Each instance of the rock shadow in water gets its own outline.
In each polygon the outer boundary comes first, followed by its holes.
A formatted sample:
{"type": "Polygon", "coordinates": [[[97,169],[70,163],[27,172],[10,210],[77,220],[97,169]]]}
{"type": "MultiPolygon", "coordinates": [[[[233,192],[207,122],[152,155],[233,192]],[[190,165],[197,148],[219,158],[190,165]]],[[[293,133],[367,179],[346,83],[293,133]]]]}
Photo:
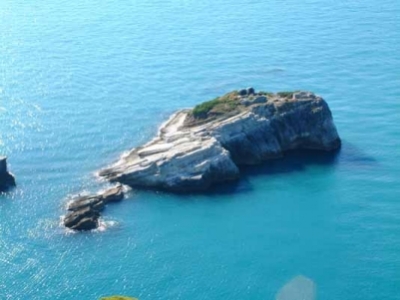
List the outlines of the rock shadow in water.
{"type": "Polygon", "coordinates": [[[308,166],[316,165],[325,166],[338,167],[342,166],[356,168],[377,167],[378,161],[373,157],[368,155],[358,148],[350,143],[346,142],[342,142],[342,148],[333,152],[329,152],[314,150],[295,150],[286,152],[283,157],[267,161],[258,165],[240,167],[241,176],[239,180],[234,182],[229,182],[213,186],[206,194],[213,195],[239,193],[247,193],[253,191],[253,187],[249,179],[254,176],[267,175],[273,176],[279,174],[298,172],[304,172],[308,166]]]}
{"type": "Polygon", "coordinates": [[[288,152],[282,157],[267,161],[261,164],[240,167],[240,171],[241,175],[239,180],[236,181],[223,183],[212,186],[210,190],[205,194],[214,196],[227,194],[248,193],[254,190],[250,179],[251,177],[263,175],[272,176],[280,174],[305,171],[306,167],[310,165],[335,165],[337,162],[337,158],[339,151],[332,152],[328,152],[308,150],[297,150],[288,152]]]}
{"type": "Polygon", "coordinates": [[[260,164],[248,166],[240,166],[241,177],[235,181],[219,183],[213,186],[207,191],[192,192],[186,193],[185,192],[179,193],[152,188],[136,188],[139,190],[158,193],[173,194],[183,199],[188,195],[194,195],[199,194],[211,196],[238,194],[252,192],[254,188],[251,182],[250,177],[263,175],[272,176],[279,174],[289,174],[295,172],[305,172],[307,167],[312,165],[329,166],[335,168],[342,167],[351,167],[354,171],[358,168],[369,168],[378,166],[378,162],[374,157],[370,156],[354,145],[342,140],[342,147],[336,151],[330,152],[315,150],[295,150],[286,152],[282,157],[270,160],[260,164]]]}
{"type": "Polygon", "coordinates": [[[357,168],[362,168],[375,167],[379,165],[378,160],[372,156],[369,155],[364,151],[355,145],[349,142],[342,141],[342,145],[341,149],[336,158],[336,164],[351,166],[357,168]]]}

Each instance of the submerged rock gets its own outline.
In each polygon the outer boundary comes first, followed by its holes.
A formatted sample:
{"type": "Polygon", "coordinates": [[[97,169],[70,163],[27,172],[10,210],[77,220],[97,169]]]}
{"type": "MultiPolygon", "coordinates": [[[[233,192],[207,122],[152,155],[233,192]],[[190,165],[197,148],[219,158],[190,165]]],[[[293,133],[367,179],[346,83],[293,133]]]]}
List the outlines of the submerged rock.
{"type": "Polygon", "coordinates": [[[326,151],[332,151],[340,147],[341,143],[327,103],[320,97],[310,92],[288,92],[273,94],[260,92],[255,95],[255,90],[250,89],[234,92],[197,106],[192,110],[182,110],[174,114],[160,129],[157,137],[148,143],[132,150],[112,167],[100,171],[99,175],[113,182],[118,182],[135,187],[155,188],[181,192],[205,190],[217,183],[236,179],[240,176],[238,166],[242,165],[257,164],[269,159],[282,156],[285,151],[296,149],[316,149],[326,151]]]}
{"type": "Polygon", "coordinates": [[[5,191],[11,187],[17,186],[16,185],[16,184],[14,176],[10,173],[8,172],[7,163],[7,158],[3,156],[0,156],[0,192],[5,191]]]}
{"type": "Polygon", "coordinates": [[[120,185],[109,189],[97,195],[79,196],[73,199],[66,208],[70,211],[64,219],[64,225],[70,229],[79,230],[90,230],[94,229],[98,227],[99,223],[100,212],[104,209],[105,205],[109,203],[121,201],[124,196],[123,187],[120,185]]]}

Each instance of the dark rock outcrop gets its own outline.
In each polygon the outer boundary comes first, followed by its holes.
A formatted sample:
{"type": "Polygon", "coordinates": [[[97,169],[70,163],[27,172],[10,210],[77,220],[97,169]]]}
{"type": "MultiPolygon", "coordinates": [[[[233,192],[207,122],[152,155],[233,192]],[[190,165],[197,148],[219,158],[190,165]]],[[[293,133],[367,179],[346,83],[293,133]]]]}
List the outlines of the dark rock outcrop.
{"type": "Polygon", "coordinates": [[[105,204],[103,199],[101,195],[91,195],[87,196],[78,197],[75,199],[73,199],[67,208],[70,211],[77,211],[84,208],[88,207],[94,210],[101,211],[104,209],[105,204]]]}
{"type": "Polygon", "coordinates": [[[120,185],[109,189],[97,195],[80,196],[73,199],[66,208],[70,211],[64,219],[64,225],[70,229],[79,230],[91,230],[97,228],[99,224],[100,212],[103,211],[106,204],[121,201],[124,196],[123,187],[120,185]]]}
{"type": "Polygon", "coordinates": [[[341,144],[329,107],[322,98],[310,92],[255,93],[254,89],[250,88],[231,93],[198,106],[198,118],[194,114],[194,110],[183,110],[176,113],[160,128],[158,136],[148,143],[131,151],[113,166],[101,171],[99,175],[113,182],[118,182],[135,187],[155,188],[181,192],[204,190],[219,182],[237,179],[240,175],[238,166],[257,164],[269,159],[281,156],[287,151],[298,149],[315,149],[323,151],[333,151],[339,148],[341,144]]]}
{"type": "Polygon", "coordinates": [[[0,192],[8,190],[10,188],[15,186],[16,184],[14,176],[10,173],[8,172],[7,163],[7,158],[3,156],[0,156],[0,192]]]}
{"type": "Polygon", "coordinates": [[[104,192],[101,196],[104,203],[105,204],[116,202],[119,202],[123,200],[124,195],[123,191],[122,186],[119,186],[112,188],[104,192]]]}
{"type": "Polygon", "coordinates": [[[90,230],[94,229],[98,227],[98,220],[100,215],[99,211],[89,206],[87,206],[72,212],[67,215],[64,220],[64,225],[69,228],[76,230],[90,230]]]}
{"type": "Polygon", "coordinates": [[[239,95],[242,96],[246,96],[247,94],[247,90],[246,89],[242,89],[239,91],[239,95]]]}
{"type": "Polygon", "coordinates": [[[249,87],[248,89],[247,87],[247,95],[251,95],[255,94],[255,89],[253,87],[249,87]]]}

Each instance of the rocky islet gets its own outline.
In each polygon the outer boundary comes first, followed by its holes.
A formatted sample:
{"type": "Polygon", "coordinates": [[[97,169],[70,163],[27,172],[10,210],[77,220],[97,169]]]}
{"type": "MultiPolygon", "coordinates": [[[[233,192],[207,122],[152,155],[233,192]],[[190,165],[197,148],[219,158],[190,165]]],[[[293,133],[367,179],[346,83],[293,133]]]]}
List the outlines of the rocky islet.
{"type": "Polygon", "coordinates": [[[282,156],[286,151],[300,149],[309,149],[325,151],[334,151],[340,148],[341,141],[334,124],[331,112],[325,100],[313,93],[303,91],[274,93],[256,92],[253,87],[233,92],[201,104],[192,109],[181,110],[172,115],[160,128],[156,137],[146,144],[133,149],[115,164],[99,172],[100,176],[111,182],[118,182],[117,186],[95,195],[77,196],[67,206],[68,212],[64,219],[64,226],[76,230],[90,230],[99,227],[100,213],[108,203],[121,201],[125,195],[121,184],[133,187],[158,189],[176,192],[184,192],[205,191],[215,184],[238,179],[240,175],[240,165],[253,165],[282,156]]]}
{"type": "Polygon", "coordinates": [[[10,188],[16,186],[16,184],[14,176],[8,171],[7,162],[7,157],[3,156],[0,156],[0,192],[2,192],[6,191],[10,188]]]}
{"type": "Polygon", "coordinates": [[[300,149],[311,149],[325,151],[333,151],[341,147],[341,142],[328,105],[322,97],[306,91],[273,93],[256,92],[252,87],[230,93],[190,109],[181,110],[171,116],[169,120],[162,125],[156,137],[148,143],[132,150],[112,166],[99,172],[100,176],[112,182],[117,182],[134,187],[159,189],[175,192],[203,191],[218,183],[238,179],[240,175],[239,167],[243,165],[255,165],[267,160],[282,156],[286,151],[300,149]]]}
{"type": "Polygon", "coordinates": [[[64,226],[74,230],[91,230],[97,228],[99,225],[99,220],[101,213],[104,209],[107,204],[122,201],[124,197],[123,187],[120,185],[106,190],[105,191],[95,195],[90,195],[74,197],[67,206],[67,210],[69,211],[63,220],[64,226]]]}

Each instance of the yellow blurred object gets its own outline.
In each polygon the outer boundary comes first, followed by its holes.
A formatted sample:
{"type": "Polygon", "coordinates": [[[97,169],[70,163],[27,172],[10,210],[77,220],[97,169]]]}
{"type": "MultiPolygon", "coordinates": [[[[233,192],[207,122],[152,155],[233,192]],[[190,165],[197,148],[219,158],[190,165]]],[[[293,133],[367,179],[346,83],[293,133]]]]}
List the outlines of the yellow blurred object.
{"type": "Polygon", "coordinates": [[[139,299],[131,297],[115,295],[116,296],[109,296],[100,298],[100,300],[139,300],[139,299]]]}

